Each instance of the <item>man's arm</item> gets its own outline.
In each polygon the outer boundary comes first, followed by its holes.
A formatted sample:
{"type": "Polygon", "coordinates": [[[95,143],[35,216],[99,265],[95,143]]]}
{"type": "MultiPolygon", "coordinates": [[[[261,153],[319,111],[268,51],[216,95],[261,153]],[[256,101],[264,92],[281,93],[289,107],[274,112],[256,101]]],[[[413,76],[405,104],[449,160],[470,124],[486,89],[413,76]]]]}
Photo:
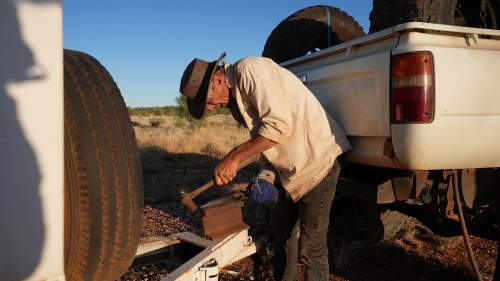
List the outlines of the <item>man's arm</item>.
{"type": "Polygon", "coordinates": [[[232,181],[236,175],[238,166],[241,162],[254,156],[259,154],[268,149],[272,148],[277,143],[262,136],[258,135],[257,136],[241,144],[228,153],[216,167],[214,173],[214,179],[216,185],[221,185],[226,184],[232,181]]]}

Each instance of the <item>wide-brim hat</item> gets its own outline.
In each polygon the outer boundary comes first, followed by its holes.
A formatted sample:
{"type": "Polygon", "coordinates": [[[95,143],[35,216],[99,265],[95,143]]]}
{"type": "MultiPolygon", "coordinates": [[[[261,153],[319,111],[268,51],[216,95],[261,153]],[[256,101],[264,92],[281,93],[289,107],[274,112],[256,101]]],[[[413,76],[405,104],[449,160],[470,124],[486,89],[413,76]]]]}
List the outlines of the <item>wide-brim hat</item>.
{"type": "Polygon", "coordinates": [[[186,68],[181,79],[180,88],[180,92],[187,97],[187,104],[189,112],[192,116],[198,119],[202,118],[204,114],[208,90],[210,89],[212,78],[217,66],[227,53],[223,52],[216,61],[208,62],[198,58],[193,59],[186,68]]]}

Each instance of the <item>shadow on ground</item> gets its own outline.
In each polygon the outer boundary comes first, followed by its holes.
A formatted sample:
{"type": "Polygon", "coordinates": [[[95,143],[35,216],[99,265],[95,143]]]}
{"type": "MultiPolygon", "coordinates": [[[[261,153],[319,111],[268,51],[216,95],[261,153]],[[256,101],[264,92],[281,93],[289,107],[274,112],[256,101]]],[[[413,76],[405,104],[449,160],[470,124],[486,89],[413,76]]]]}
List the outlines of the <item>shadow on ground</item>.
{"type": "MultiPolygon", "coordinates": [[[[470,269],[463,244],[460,236],[454,236],[444,237],[437,234],[416,219],[390,209],[386,206],[368,202],[347,196],[339,196],[335,200],[331,215],[328,244],[330,255],[330,271],[335,276],[332,280],[470,280],[476,279],[470,269]]],[[[482,269],[485,276],[492,276],[494,269],[495,254],[491,252],[487,253],[479,250],[482,245],[487,245],[487,249],[495,249],[495,242],[477,238],[474,245],[480,254],[478,257],[484,266],[482,269]]]]}
{"type": "MultiPolygon", "coordinates": [[[[161,203],[178,202],[179,198],[179,192],[181,188],[191,191],[212,179],[213,171],[219,159],[205,154],[191,153],[172,153],[158,147],[152,146],[140,148],[141,158],[143,167],[145,199],[147,203],[161,203]]],[[[247,183],[251,177],[257,173],[259,168],[259,164],[255,163],[240,171],[233,183],[240,184],[247,183]]],[[[202,203],[215,198],[221,195],[221,188],[210,188],[198,197],[195,202],[202,203]]]]}
{"type": "Polygon", "coordinates": [[[388,241],[371,241],[367,240],[349,241],[341,241],[333,241],[333,248],[329,249],[331,253],[330,257],[331,271],[333,275],[345,278],[349,280],[475,280],[475,277],[468,271],[461,267],[451,267],[431,258],[417,255],[409,252],[397,245],[388,241]]]}
{"type": "MultiPolygon", "coordinates": [[[[361,221],[344,223],[344,227],[358,228],[364,224],[363,235],[333,235],[333,230],[330,234],[329,244],[331,272],[331,280],[475,280],[460,242],[458,238],[439,238],[424,226],[414,220],[407,222],[402,231],[395,234],[394,239],[384,240],[384,225],[381,221],[365,222],[361,221]]],[[[172,233],[184,231],[194,231],[201,228],[199,218],[188,213],[178,201],[178,192],[181,187],[191,190],[211,179],[212,173],[218,159],[204,154],[188,153],[172,153],[157,147],[145,147],[140,150],[144,173],[146,206],[144,212],[144,224],[143,236],[158,235],[168,235],[172,233]]],[[[228,269],[237,272],[237,276],[222,273],[219,280],[272,280],[272,251],[266,250],[265,254],[258,255],[259,268],[255,271],[256,258],[247,258],[229,266],[228,269]]],[[[121,280],[134,280],[147,277],[151,280],[159,280],[170,272],[163,263],[159,263],[143,267],[133,267],[121,280]]],[[[258,165],[253,165],[240,172],[236,182],[246,183],[258,170],[258,165]]],[[[221,195],[219,190],[214,188],[208,191],[195,200],[198,205],[221,195]]],[[[485,276],[491,276],[494,269],[494,257],[496,253],[483,256],[486,261],[492,260],[493,265],[485,266],[485,276]]],[[[488,244],[488,249],[495,248],[488,244]]],[[[351,210],[351,214],[357,211],[351,210]]]]}

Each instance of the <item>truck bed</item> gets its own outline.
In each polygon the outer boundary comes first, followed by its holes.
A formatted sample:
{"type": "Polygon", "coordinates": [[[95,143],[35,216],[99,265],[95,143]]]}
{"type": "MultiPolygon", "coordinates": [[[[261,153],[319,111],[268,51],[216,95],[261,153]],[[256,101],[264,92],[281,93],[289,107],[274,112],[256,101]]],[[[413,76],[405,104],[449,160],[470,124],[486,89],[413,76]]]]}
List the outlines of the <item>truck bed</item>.
{"type": "Polygon", "coordinates": [[[353,147],[346,155],[346,160],[375,166],[411,170],[426,170],[494,167],[500,167],[500,31],[423,23],[406,23],[384,30],[302,57],[288,61],[282,64],[302,79],[315,95],[329,114],[343,127],[353,147]],[[434,64],[435,108],[433,121],[428,124],[391,124],[390,115],[390,68],[391,56],[416,51],[427,51],[432,53],[434,64]]]}

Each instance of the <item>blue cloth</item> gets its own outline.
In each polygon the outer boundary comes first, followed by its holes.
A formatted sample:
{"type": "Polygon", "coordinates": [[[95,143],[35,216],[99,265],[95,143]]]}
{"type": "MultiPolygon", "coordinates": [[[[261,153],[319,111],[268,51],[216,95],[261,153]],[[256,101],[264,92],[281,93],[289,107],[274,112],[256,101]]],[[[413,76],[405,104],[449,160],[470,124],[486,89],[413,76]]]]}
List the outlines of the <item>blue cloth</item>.
{"type": "Polygon", "coordinates": [[[250,181],[250,198],[256,202],[259,203],[266,203],[271,201],[277,196],[278,192],[277,188],[271,183],[265,180],[258,178],[252,178],[250,181]]]}

